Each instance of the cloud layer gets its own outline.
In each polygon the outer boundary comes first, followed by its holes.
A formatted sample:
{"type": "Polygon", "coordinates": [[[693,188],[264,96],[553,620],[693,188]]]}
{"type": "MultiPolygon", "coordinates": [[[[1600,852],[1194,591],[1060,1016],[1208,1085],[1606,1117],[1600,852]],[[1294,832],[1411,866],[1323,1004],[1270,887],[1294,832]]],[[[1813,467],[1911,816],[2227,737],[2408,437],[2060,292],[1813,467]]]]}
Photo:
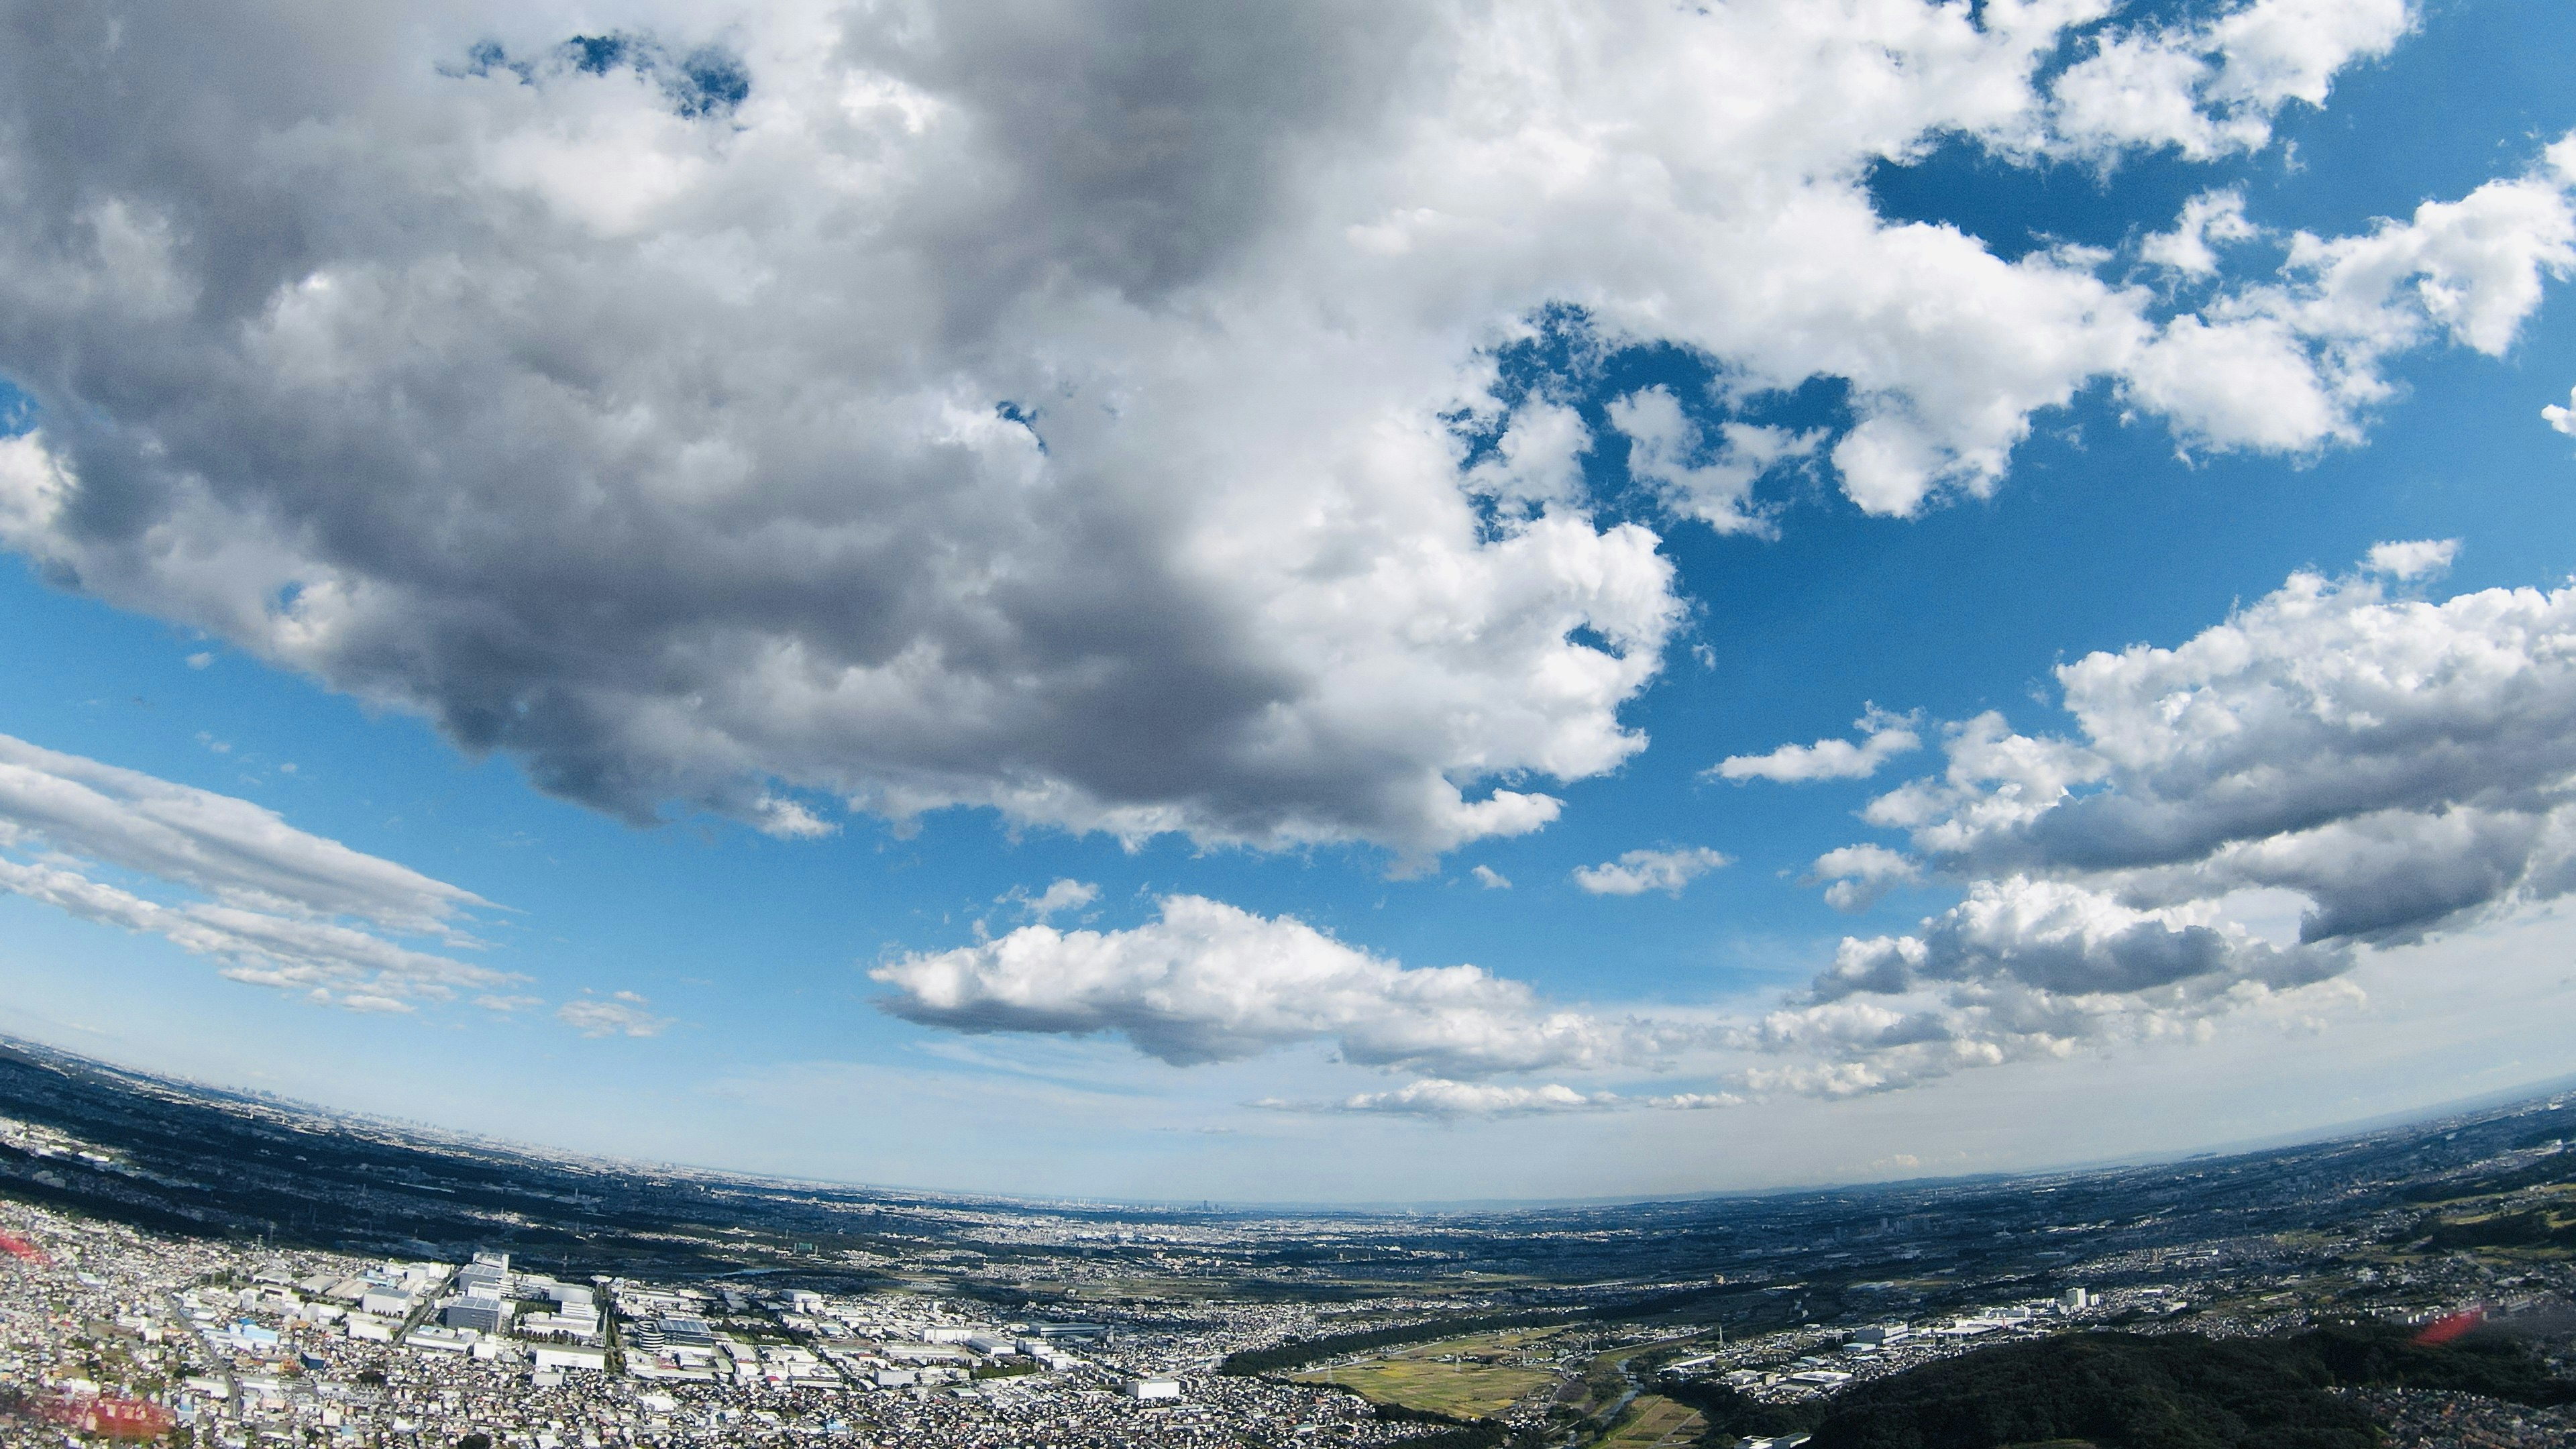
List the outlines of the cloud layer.
{"type": "Polygon", "coordinates": [[[399,938],[424,936],[471,949],[466,913],[488,904],[467,891],[293,828],[263,806],[0,736],[0,889],[97,922],[164,936],[188,951],[218,959],[233,979],[300,991],[317,1001],[363,1010],[406,1010],[419,999],[447,1000],[464,990],[492,990],[520,977],[402,944],[399,938]],[[205,898],[160,902],[99,876],[102,866],[205,898]]]}
{"type": "Polygon", "coordinates": [[[961,1031],[1121,1035],[1140,1051],[1177,1066],[1237,1060],[1298,1043],[1324,1042],[1348,1063],[1472,1078],[1510,1072],[1641,1064],[1680,1048],[1701,1034],[1686,1025],[1635,1018],[1615,1019],[1548,1005],[1522,983],[1495,977],[1472,965],[1412,969],[1342,943],[1291,917],[1263,917],[1202,896],[1174,895],[1162,899],[1157,920],[1127,930],[1066,932],[1036,923],[974,946],[904,956],[872,971],[872,978],[895,989],[883,1008],[909,1021],[961,1031]]]}
{"type": "Polygon", "coordinates": [[[1740,1105],[1746,1100],[1735,1093],[1697,1093],[1640,1097],[1602,1091],[1585,1093],[1558,1083],[1530,1086],[1461,1082],[1438,1077],[1412,1081],[1399,1088],[1357,1094],[1332,1102],[1306,1104],[1267,1100],[1253,1104],[1275,1110],[1449,1119],[1503,1117],[1634,1110],[1702,1110],[1740,1105]]]}
{"type": "Polygon", "coordinates": [[[1756,487],[1780,466],[1817,467],[1865,510],[1897,516],[1997,486],[2034,416],[2101,382],[2204,447],[2304,451],[2355,437],[2396,350],[2442,337],[2495,353],[2570,259],[2564,170],[2555,161],[2349,238],[2203,223],[2170,258],[2278,258],[2205,275],[2178,305],[2124,278],[2127,259],[2060,249],[2007,262],[1956,229],[1882,221],[1862,177],[1955,135],[2018,158],[2239,150],[2404,31],[2407,7],[2262,0],[2188,23],[2110,25],[2090,0],[1633,7],[1312,5],[1243,16],[1146,3],[637,6],[615,36],[568,8],[29,4],[0,59],[0,372],[38,399],[43,432],[0,446],[0,539],[65,586],[210,631],[258,657],[432,719],[463,747],[517,754],[546,788],[634,818],[706,807],[787,836],[829,830],[834,802],[895,817],[966,803],[1041,825],[1224,842],[1374,841],[1412,859],[1554,819],[1547,783],[1603,774],[1643,747],[1619,713],[1654,674],[1684,605],[1648,527],[1596,518],[1579,463],[1598,441],[1564,408],[1496,395],[1493,356],[1550,306],[1574,306],[1599,346],[1672,342],[1720,365],[1737,401],[1818,377],[1846,382],[1853,415],[1832,437],[1685,418],[1675,395],[1647,390],[1613,411],[1636,479],[1672,519],[1756,534],[1778,525],[1756,487]]]}

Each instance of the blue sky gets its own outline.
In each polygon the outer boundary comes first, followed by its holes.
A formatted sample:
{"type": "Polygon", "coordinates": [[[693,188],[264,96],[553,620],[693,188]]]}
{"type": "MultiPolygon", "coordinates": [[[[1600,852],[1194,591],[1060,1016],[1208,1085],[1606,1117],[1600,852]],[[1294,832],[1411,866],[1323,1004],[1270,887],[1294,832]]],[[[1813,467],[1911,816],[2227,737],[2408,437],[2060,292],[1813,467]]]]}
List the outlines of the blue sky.
{"type": "Polygon", "coordinates": [[[2576,382],[2570,175],[2547,149],[2576,128],[2563,31],[2538,4],[2266,4],[1984,17],[1892,5],[1827,24],[1790,6],[1614,23],[1519,12],[1514,47],[1426,16],[1316,18],[1271,36],[1191,35],[1141,59],[1107,8],[1053,6],[1035,37],[962,6],[924,43],[822,7],[560,7],[288,26],[285,100],[170,48],[118,54],[119,84],[184,88],[239,136],[208,149],[138,114],[80,138],[21,126],[11,161],[39,182],[0,242],[0,354],[17,440],[0,467],[1,736],[0,1029],[146,1067],[563,1146],[843,1179],[1040,1194],[1378,1201],[1671,1192],[2052,1164],[2274,1136],[2565,1074],[2568,662],[2576,442],[2542,417],[2576,382]],[[1873,705],[1918,745],[1860,779],[1713,778],[1719,761],[1845,738],[1873,705]],[[1820,856],[1865,843],[1901,875],[1860,911],[1832,909],[1820,856]],[[667,55],[731,56],[751,86],[729,109],[674,97],[667,55]],[[2014,766],[1900,800],[1973,746],[1985,711],[2014,766]],[[2204,267],[2156,261],[2189,205],[2226,194],[2204,267]],[[582,66],[566,36],[656,36],[630,71],[582,66]],[[2059,674],[2092,653],[2200,640],[2202,654],[2059,674]],[[1203,108],[1179,151],[1139,117],[1203,108]],[[1302,46],[1315,93],[1262,78],[1302,46]],[[2180,353],[2218,333],[2288,349],[2180,353]]]}

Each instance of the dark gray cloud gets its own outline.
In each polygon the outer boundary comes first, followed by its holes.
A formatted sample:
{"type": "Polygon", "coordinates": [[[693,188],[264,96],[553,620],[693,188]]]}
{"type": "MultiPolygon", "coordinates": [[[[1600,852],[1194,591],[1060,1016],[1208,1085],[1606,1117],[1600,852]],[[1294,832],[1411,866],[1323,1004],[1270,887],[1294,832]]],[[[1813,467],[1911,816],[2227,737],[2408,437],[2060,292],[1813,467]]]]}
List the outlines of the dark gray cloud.
{"type": "Polygon", "coordinates": [[[983,282],[967,291],[1005,302],[1048,273],[1062,272],[1152,306],[1222,270],[1300,200],[1305,168],[1328,165],[1337,146],[1366,142],[1380,126],[1417,49],[1437,38],[1428,12],[1355,0],[1241,10],[1218,22],[1187,0],[977,0],[961,4],[904,3],[852,12],[844,52],[853,65],[883,72],[961,109],[967,121],[960,185],[914,221],[920,244],[979,269],[983,282]]]}
{"type": "Polygon", "coordinates": [[[1833,967],[1814,982],[1812,997],[1826,1002],[1857,994],[1897,995],[1927,987],[2008,982],[2034,991],[2069,996],[2144,996],[2179,984],[2212,977],[2282,986],[2306,984],[2344,970],[2350,958],[2342,949],[2277,946],[2229,922],[2138,910],[2082,886],[2014,877],[1975,883],[1963,904],[1926,921],[1914,936],[1846,940],[1833,967]]]}
{"type": "MultiPolygon", "coordinates": [[[[1232,14],[1150,0],[818,7],[272,6],[236,12],[155,0],[68,6],[0,6],[0,373],[37,399],[41,434],[0,447],[0,539],[62,585],[185,624],[523,762],[542,787],[639,820],[705,807],[791,834],[827,829],[835,802],[897,818],[962,803],[1037,824],[1262,845],[1369,840],[1411,860],[1555,818],[1547,783],[1602,774],[1644,745],[1619,715],[1652,675],[1683,606],[1652,532],[1596,520],[1570,463],[1587,441],[1572,414],[1501,418],[1489,358],[1534,310],[1571,299],[1608,335],[1695,347],[1755,384],[1846,377],[1860,420],[1832,451],[1851,496],[1887,514],[1994,487],[2031,415],[2103,376],[2149,387],[2172,333],[2083,256],[2002,261],[1959,234],[1881,224],[1850,177],[1939,133],[2025,140],[2053,111],[2031,79],[2060,38],[2040,16],[1887,6],[1820,38],[1796,3],[1607,14],[1332,4],[1232,14]],[[1461,409],[1523,445],[1462,478],[1461,409]]],[[[2331,340],[2429,336],[2421,278],[2460,303],[2471,345],[2501,348],[2555,261],[2556,182],[2540,171],[2366,242],[2379,251],[2239,297],[2300,340],[2262,364],[2304,386],[2351,383],[2384,353],[2331,340]]],[[[2140,394],[2221,444],[2306,448],[2349,432],[2347,416],[2238,421],[2140,394]]],[[[2290,18],[2318,75],[2383,42],[2290,18]]],[[[1732,477],[1701,480],[1748,519],[1761,504],[1732,477]]],[[[1739,460],[1787,456],[1788,441],[1729,436],[1739,460]]]]}

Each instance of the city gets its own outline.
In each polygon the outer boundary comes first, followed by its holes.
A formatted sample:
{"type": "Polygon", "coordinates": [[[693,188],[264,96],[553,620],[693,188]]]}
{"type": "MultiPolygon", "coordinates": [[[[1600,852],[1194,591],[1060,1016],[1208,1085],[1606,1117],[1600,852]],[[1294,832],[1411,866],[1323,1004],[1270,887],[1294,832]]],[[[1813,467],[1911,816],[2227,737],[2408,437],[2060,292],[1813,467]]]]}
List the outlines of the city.
{"type": "Polygon", "coordinates": [[[2089,1335],[2278,1343],[2340,1323],[2517,1346],[2527,1402],[2398,1382],[2337,1388],[2403,1443],[2563,1443],[2575,1428],[2576,1274],[2576,1096],[2553,1096],[2297,1148],[2091,1172],[1672,1202],[1404,1214],[957,1201],[536,1155],[123,1073],[22,1045],[0,1059],[1,1378],[21,1389],[12,1431],[90,1443],[138,1433],[110,1412],[128,1404],[144,1430],[190,1444],[506,1445],[751,1444],[1022,1446],[1381,1444],[1679,1445],[1792,1442],[1842,1405],[1941,1365],[2089,1335]],[[297,1169],[221,1173],[212,1154],[269,1162],[289,1143],[297,1169]]]}

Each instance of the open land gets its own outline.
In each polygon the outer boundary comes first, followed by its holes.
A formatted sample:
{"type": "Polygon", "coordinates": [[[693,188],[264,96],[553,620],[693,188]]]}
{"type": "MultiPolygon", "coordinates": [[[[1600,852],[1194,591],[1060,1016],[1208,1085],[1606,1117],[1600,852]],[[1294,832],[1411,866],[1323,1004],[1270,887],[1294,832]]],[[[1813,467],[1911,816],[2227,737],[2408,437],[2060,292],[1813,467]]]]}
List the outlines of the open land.
{"type": "Polygon", "coordinates": [[[1600,1442],[1602,1449],[1676,1449],[1695,1443],[1705,1423],[1697,1412],[1672,1400],[1655,1395],[1646,1395],[1635,1401],[1633,1415],[1600,1442]]]}
{"type": "Polygon", "coordinates": [[[1505,1331],[1437,1342],[1295,1375],[1297,1382],[1338,1384],[1373,1402],[1466,1418],[1495,1417],[1561,1381],[1552,1344],[1557,1331],[1505,1331]]]}

